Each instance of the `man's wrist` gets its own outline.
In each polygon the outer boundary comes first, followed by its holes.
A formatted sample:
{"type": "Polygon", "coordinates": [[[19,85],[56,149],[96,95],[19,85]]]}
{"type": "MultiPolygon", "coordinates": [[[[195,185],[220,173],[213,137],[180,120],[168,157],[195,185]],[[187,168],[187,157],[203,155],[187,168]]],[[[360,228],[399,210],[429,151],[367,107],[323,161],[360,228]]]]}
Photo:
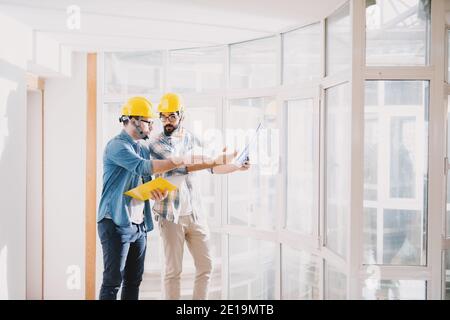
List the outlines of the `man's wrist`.
{"type": "Polygon", "coordinates": [[[185,159],[183,157],[179,156],[172,156],[168,159],[178,168],[187,166],[185,164],[185,159]]]}

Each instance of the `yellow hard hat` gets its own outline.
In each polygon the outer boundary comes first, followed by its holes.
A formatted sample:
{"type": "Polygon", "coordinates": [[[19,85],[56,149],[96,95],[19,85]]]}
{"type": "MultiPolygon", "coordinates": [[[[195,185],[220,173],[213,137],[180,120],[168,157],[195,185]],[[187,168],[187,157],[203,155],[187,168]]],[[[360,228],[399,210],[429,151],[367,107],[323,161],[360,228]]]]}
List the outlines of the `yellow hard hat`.
{"type": "Polygon", "coordinates": [[[152,109],[152,105],[145,97],[141,97],[137,96],[138,97],[134,97],[130,98],[122,108],[122,115],[125,116],[138,116],[148,118],[156,118],[156,114],[154,113],[152,109]]]}
{"type": "Polygon", "coordinates": [[[159,104],[158,107],[158,112],[163,113],[183,112],[184,110],[184,104],[181,97],[178,95],[174,93],[166,93],[161,99],[159,104]]]}

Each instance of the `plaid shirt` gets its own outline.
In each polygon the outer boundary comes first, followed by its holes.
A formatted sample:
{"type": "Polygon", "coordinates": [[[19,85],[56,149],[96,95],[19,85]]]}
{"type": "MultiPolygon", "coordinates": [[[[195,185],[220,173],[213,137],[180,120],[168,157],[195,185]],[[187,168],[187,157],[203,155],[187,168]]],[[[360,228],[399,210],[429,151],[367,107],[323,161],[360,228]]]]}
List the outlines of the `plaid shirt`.
{"type": "MultiPolygon", "coordinates": [[[[154,203],[153,210],[157,221],[161,218],[177,223],[181,213],[180,201],[181,193],[188,193],[184,195],[190,200],[190,204],[194,221],[201,221],[204,217],[202,209],[201,200],[199,189],[195,185],[194,173],[188,173],[186,167],[171,170],[162,174],[157,174],[156,177],[165,177],[185,175],[185,183],[182,183],[178,189],[169,193],[168,197],[162,201],[154,203]]],[[[183,128],[180,128],[170,136],[166,136],[163,132],[152,140],[149,145],[150,154],[152,159],[166,159],[174,155],[183,155],[192,153],[195,148],[203,148],[203,144],[194,135],[183,128]]]]}

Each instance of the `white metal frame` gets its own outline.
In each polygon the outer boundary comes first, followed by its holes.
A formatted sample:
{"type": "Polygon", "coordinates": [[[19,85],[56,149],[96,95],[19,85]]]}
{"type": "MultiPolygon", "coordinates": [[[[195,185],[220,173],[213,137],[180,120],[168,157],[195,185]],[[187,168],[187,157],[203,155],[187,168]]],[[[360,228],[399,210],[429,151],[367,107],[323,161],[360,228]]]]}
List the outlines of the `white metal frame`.
{"type": "Polygon", "coordinates": [[[360,299],[362,290],[357,276],[361,261],[363,247],[362,222],[364,179],[363,175],[364,161],[364,81],[362,71],[365,64],[365,1],[351,1],[351,8],[352,52],[351,97],[352,110],[351,123],[352,146],[351,151],[351,165],[352,169],[351,178],[351,206],[349,219],[350,223],[350,229],[347,240],[350,253],[349,257],[348,272],[348,298],[353,299],[360,299]]]}
{"type": "MultiPolygon", "coordinates": [[[[447,283],[446,279],[447,275],[446,274],[449,267],[446,263],[446,257],[449,253],[450,247],[450,237],[449,230],[447,230],[448,219],[447,210],[448,206],[447,201],[447,181],[449,178],[450,163],[448,155],[450,151],[447,147],[450,127],[446,126],[445,137],[447,142],[445,145],[445,156],[444,171],[446,179],[443,193],[444,195],[444,210],[442,220],[442,252],[441,256],[442,262],[441,264],[442,268],[441,274],[442,280],[442,289],[441,291],[442,299],[446,299],[446,287],[447,283]]],[[[449,59],[450,54],[449,50],[450,40],[450,25],[446,25],[445,44],[445,72],[444,97],[444,108],[446,111],[445,118],[445,122],[448,123],[448,114],[450,111],[448,107],[450,102],[449,98],[450,94],[450,90],[449,59]]]]}
{"type": "MultiPolygon", "coordinates": [[[[350,248],[347,243],[347,258],[343,257],[327,247],[327,194],[326,190],[327,178],[327,120],[327,107],[326,91],[332,88],[351,83],[351,68],[332,74],[328,74],[327,57],[327,40],[328,18],[336,12],[342,10],[345,6],[349,6],[350,18],[352,17],[352,1],[348,1],[336,9],[330,16],[326,17],[322,20],[323,39],[322,66],[323,78],[320,84],[320,140],[320,221],[320,236],[322,256],[324,261],[322,270],[323,288],[323,298],[327,300],[328,276],[328,271],[331,267],[346,276],[346,284],[347,298],[349,297],[349,282],[350,280],[348,267],[349,265],[348,260],[351,254],[350,248]]],[[[347,217],[346,233],[348,238],[350,232],[350,228],[351,224],[350,217],[347,217]]]]}

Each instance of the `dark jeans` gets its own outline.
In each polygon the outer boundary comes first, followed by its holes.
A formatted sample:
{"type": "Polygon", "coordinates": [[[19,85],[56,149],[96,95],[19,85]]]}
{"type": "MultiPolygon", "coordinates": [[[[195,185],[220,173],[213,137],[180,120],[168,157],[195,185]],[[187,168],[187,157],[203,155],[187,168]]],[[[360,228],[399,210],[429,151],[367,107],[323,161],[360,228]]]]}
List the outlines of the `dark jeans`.
{"type": "Polygon", "coordinates": [[[142,279],[146,249],[147,239],[146,231],[144,223],[140,225],[133,224],[129,227],[119,227],[110,219],[103,219],[98,224],[98,231],[102,246],[104,266],[103,279],[100,294],[100,300],[113,300],[117,299],[117,292],[122,284],[121,300],[137,300],[139,295],[139,287],[142,279]]]}

